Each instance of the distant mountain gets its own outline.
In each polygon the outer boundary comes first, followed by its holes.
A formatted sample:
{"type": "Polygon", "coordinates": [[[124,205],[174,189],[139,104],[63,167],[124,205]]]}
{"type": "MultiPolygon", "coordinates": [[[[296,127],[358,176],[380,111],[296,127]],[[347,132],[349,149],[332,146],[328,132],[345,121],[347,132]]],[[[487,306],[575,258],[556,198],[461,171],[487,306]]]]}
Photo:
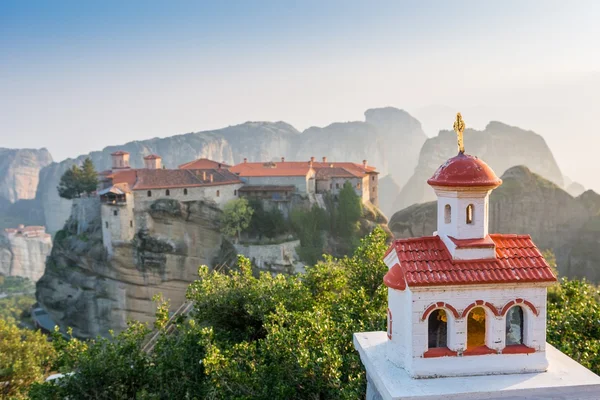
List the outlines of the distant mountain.
{"type": "MultiPolygon", "coordinates": [[[[514,165],[525,165],[534,172],[562,187],[563,183],[563,177],[551,151],[542,137],[534,132],[524,130],[498,122],[492,121],[486,127],[484,131],[478,131],[470,129],[465,130],[465,146],[468,153],[480,157],[498,173],[502,173],[514,165]]],[[[394,204],[395,210],[401,210],[411,205],[433,200],[435,198],[433,190],[426,183],[427,179],[434,173],[436,169],[448,159],[456,154],[457,150],[455,132],[443,130],[437,136],[426,140],[420,152],[418,164],[412,176],[402,189],[394,204]]]]}
{"type": "MultiPolygon", "coordinates": [[[[490,200],[490,233],[505,233],[530,234],[540,249],[552,249],[556,256],[560,274],[571,277],[585,277],[596,282],[600,282],[600,195],[590,190],[575,198],[552,182],[530,171],[527,167],[518,166],[508,169],[502,176],[503,184],[497,189],[493,191],[490,200]]],[[[411,206],[394,214],[389,223],[389,227],[396,237],[405,237],[431,235],[436,229],[437,213],[436,203],[434,201],[411,206]]]]}
{"type": "Polygon", "coordinates": [[[42,168],[52,163],[52,158],[47,149],[14,149],[0,148],[0,198],[10,203],[14,203],[21,199],[28,200],[35,198],[39,180],[39,173],[42,168]]]}
{"type": "Polygon", "coordinates": [[[324,128],[310,128],[301,133],[286,122],[251,122],[216,130],[132,142],[107,148],[58,163],[53,163],[41,171],[41,183],[36,196],[43,208],[47,230],[52,233],[62,228],[70,213],[71,201],[59,197],[56,189],[62,173],[75,163],[80,164],[89,155],[97,169],[101,170],[110,168],[110,153],[120,149],[130,152],[131,167],[143,167],[143,157],[152,153],[159,154],[168,168],[173,168],[180,164],[200,157],[204,157],[232,164],[242,162],[245,157],[251,161],[270,160],[284,157],[289,160],[308,160],[313,156],[319,159],[326,156],[329,161],[348,161],[361,162],[365,159],[384,175],[390,173],[399,184],[407,180],[416,165],[416,155],[426,138],[418,121],[404,111],[389,107],[378,109],[370,109],[365,112],[365,122],[334,123],[324,128]]]}

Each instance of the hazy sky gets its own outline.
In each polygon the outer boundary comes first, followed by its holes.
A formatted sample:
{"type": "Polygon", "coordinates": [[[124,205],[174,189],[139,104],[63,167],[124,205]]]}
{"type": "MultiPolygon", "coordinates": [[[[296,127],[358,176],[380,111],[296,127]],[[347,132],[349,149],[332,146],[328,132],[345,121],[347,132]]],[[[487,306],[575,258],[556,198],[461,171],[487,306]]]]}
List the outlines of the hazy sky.
{"type": "Polygon", "coordinates": [[[366,108],[391,105],[411,112],[422,121],[429,136],[437,133],[447,111],[447,128],[451,127],[454,109],[462,111],[468,126],[483,128],[490,118],[536,131],[545,137],[565,174],[599,190],[597,161],[600,142],[600,1],[483,1],[461,2],[438,1],[390,2],[358,1],[162,1],[0,1],[0,6],[0,147],[48,147],[56,161],[132,140],[218,128],[251,120],[285,120],[300,130],[313,125],[323,126],[336,121],[361,120],[366,108]]]}

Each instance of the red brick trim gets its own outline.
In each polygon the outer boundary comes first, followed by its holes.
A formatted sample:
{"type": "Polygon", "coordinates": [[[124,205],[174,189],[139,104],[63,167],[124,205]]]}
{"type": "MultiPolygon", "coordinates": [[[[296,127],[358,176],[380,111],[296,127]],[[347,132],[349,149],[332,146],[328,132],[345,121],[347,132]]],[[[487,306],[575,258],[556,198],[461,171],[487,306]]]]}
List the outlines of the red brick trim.
{"type": "Polygon", "coordinates": [[[497,308],[492,304],[488,302],[484,302],[483,300],[478,300],[468,306],[463,310],[461,318],[465,318],[472,309],[479,306],[484,306],[488,308],[495,316],[499,316],[501,315],[497,308]]]}
{"type": "Polygon", "coordinates": [[[432,358],[450,356],[457,356],[457,352],[451,350],[446,347],[442,347],[438,348],[431,348],[422,354],[424,358],[432,358]]]}
{"type": "Polygon", "coordinates": [[[528,354],[535,353],[535,349],[524,345],[508,345],[502,350],[502,354],[528,354]]]}
{"type": "Polygon", "coordinates": [[[422,315],[421,320],[424,321],[428,318],[429,314],[435,310],[441,308],[441,309],[445,309],[449,311],[453,314],[455,318],[459,319],[459,314],[458,312],[454,307],[447,303],[442,302],[438,302],[436,303],[431,305],[426,309],[422,315]]]}
{"type": "Polygon", "coordinates": [[[525,305],[537,316],[539,316],[539,311],[532,303],[527,300],[526,300],[519,298],[515,300],[512,300],[505,305],[504,306],[501,311],[500,315],[505,316],[509,309],[513,307],[515,305],[525,305]]]}
{"type": "Polygon", "coordinates": [[[483,344],[483,346],[479,346],[471,348],[466,348],[468,349],[463,352],[463,356],[475,356],[480,355],[495,354],[498,352],[495,350],[491,349],[483,344]]]}

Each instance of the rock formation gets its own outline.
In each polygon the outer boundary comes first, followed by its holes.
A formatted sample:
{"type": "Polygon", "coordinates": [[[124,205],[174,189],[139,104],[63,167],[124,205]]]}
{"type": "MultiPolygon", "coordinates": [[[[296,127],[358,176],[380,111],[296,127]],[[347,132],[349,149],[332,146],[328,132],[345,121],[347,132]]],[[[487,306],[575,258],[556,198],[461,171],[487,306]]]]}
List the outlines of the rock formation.
{"type": "Polygon", "coordinates": [[[107,147],[103,150],[49,165],[41,171],[37,198],[41,203],[44,211],[46,228],[52,233],[60,229],[70,215],[71,201],[59,198],[56,189],[62,174],[75,163],[81,164],[88,155],[98,170],[110,168],[110,154],[116,150],[124,150],[130,153],[131,167],[138,168],[143,166],[143,157],[153,153],[161,155],[164,166],[172,168],[186,161],[204,157],[232,164],[241,162],[245,158],[251,161],[278,159],[285,156],[288,160],[308,160],[312,155],[319,158],[325,156],[332,161],[347,161],[362,162],[365,158],[384,175],[389,172],[400,185],[412,174],[416,161],[414,156],[426,138],[418,121],[404,111],[392,108],[366,110],[366,121],[334,124],[324,128],[310,128],[301,133],[285,122],[251,122],[216,130],[131,142],[124,145],[107,147]]]}
{"type": "MultiPolygon", "coordinates": [[[[107,336],[110,330],[120,331],[124,329],[129,318],[148,323],[154,319],[155,306],[151,300],[154,294],[163,293],[175,309],[184,302],[187,287],[197,276],[198,267],[203,264],[209,264],[219,250],[222,241],[218,221],[221,211],[213,204],[198,201],[182,203],[174,200],[158,200],[145,216],[150,229],[138,232],[133,242],[114,245],[114,255],[109,258],[102,242],[99,207],[94,208],[93,204],[82,204],[77,200],[72,214],[62,230],[56,233],[53,249],[47,263],[46,273],[37,284],[36,297],[57,324],[64,328],[73,327],[74,335],[85,338],[100,335],[107,336]]],[[[81,200],[88,202],[98,201],[94,198],[81,200]]]]}
{"type": "Polygon", "coordinates": [[[46,259],[50,253],[52,246],[52,240],[50,236],[43,231],[43,227],[22,227],[16,229],[12,229],[0,235],[0,275],[9,276],[18,276],[25,277],[35,282],[44,274],[46,259]]]}
{"type": "Polygon", "coordinates": [[[0,197],[9,202],[14,203],[21,199],[34,199],[36,195],[39,179],[39,173],[42,168],[48,165],[52,162],[52,158],[47,149],[12,149],[0,148],[0,197]]]}
{"type": "MultiPolygon", "coordinates": [[[[527,131],[498,122],[490,122],[484,131],[479,131],[467,129],[464,134],[466,151],[483,159],[498,173],[502,173],[514,165],[525,165],[534,172],[562,187],[563,183],[563,178],[559,168],[553,156],[544,139],[539,135],[531,131],[527,131]]],[[[400,210],[414,204],[435,200],[434,191],[425,182],[445,160],[453,156],[457,152],[456,141],[456,134],[452,131],[440,131],[437,137],[428,139],[422,147],[418,163],[413,175],[402,189],[394,205],[396,210],[400,210]]]]}
{"type": "MultiPolygon", "coordinates": [[[[586,277],[597,282],[600,280],[600,196],[589,190],[575,198],[555,184],[530,171],[527,167],[519,166],[508,169],[502,176],[503,184],[492,193],[490,200],[490,231],[500,233],[529,233],[540,249],[552,249],[556,256],[560,275],[572,277],[586,277]]],[[[394,214],[388,225],[396,237],[405,237],[431,235],[436,229],[437,213],[435,201],[411,206],[394,214]]]]}

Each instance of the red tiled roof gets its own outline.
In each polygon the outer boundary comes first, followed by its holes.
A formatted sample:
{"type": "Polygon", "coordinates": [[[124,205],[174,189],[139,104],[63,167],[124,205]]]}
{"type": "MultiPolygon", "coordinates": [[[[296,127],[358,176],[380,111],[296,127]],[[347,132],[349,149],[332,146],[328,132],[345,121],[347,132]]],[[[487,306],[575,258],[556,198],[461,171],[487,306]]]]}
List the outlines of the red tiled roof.
{"type": "Polygon", "coordinates": [[[226,168],[230,168],[231,166],[227,164],[219,162],[204,158],[202,158],[183,164],[179,165],[178,169],[211,169],[226,168]]]}
{"type": "Polygon", "coordinates": [[[122,155],[128,155],[131,153],[124,151],[121,150],[111,153],[111,156],[122,155]]]}
{"type": "MultiPolygon", "coordinates": [[[[231,171],[236,173],[243,177],[246,176],[306,176],[311,168],[311,161],[284,161],[282,162],[246,162],[238,164],[232,167],[231,171]]],[[[373,173],[377,174],[374,167],[369,166],[365,167],[363,165],[349,162],[315,162],[312,162],[312,169],[315,170],[318,178],[325,179],[329,177],[363,177],[367,174],[373,173]]]]}
{"type": "Polygon", "coordinates": [[[451,158],[438,168],[434,174],[427,182],[430,186],[463,187],[497,187],[503,182],[486,163],[479,158],[466,154],[460,153],[456,156],[451,158]]]}
{"type": "MultiPolygon", "coordinates": [[[[112,179],[112,183],[115,187],[119,184],[127,184],[131,190],[140,190],[170,188],[177,188],[207,186],[241,183],[240,178],[226,169],[206,169],[202,170],[174,169],[135,169],[129,170],[117,171],[107,177],[112,179]],[[207,176],[204,180],[204,172],[207,176]],[[210,178],[211,174],[213,178],[211,182],[210,178]]],[[[125,185],[119,188],[127,188],[125,185]]]]}
{"type": "Polygon", "coordinates": [[[509,283],[540,282],[555,282],[556,278],[541,253],[532,241],[530,235],[493,234],[489,236],[495,246],[496,258],[476,260],[454,260],[440,237],[435,236],[407,239],[400,239],[393,242],[386,254],[396,250],[399,262],[390,269],[384,278],[386,286],[399,289],[405,285],[412,286],[428,286],[509,283]]]}
{"type": "Polygon", "coordinates": [[[154,154],[150,154],[150,155],[144,157],[144,160],[161,159],[162,159],[162,157],[158,155],[154,154]]]}
{"type": "Polygon", "coordinates": [[[242,177],[262,176],[266,177],[271,176],[304,176],[308,175],[311,169],[309,162],[264,162],[257,163],[251,162],[244,162],[231,167],[231,171],[242,177]]]}
{"type": "Polygon", "coordinates": [[[457,249],[466,248],[491,248],[495,247],[495,243],[488,234],[485,238],[471,239],[456,239],[449,236],[449,239],[455,244],[457,249]]]}

